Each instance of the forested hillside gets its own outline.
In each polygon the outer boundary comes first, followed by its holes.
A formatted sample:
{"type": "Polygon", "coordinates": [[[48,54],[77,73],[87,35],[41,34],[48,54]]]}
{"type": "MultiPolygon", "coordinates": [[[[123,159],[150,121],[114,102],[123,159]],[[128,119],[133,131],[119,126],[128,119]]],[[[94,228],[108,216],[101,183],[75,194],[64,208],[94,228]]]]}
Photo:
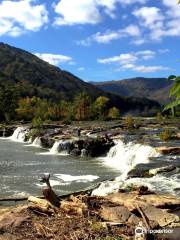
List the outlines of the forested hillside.
{"type": "Polygon", "coordinates": [[[52,65],[40,59],[34,55],[26,51],[8,45],[0,42],[0,98],[1,102],[0,107],[1,114],[0,119],[7,119],[18,118],[22,119],[26,118],[30,121],[34,116],[35,111],[34,106],[38,104],[38,116],[43,114],[41,113],[48,113],[46,117],[41,118],[56,119],[67,118],[82,119],[97,118],[98,114],[94,109],[98,110],[93,105],[100,96],[105,98],[100,98],[105,106],[101,106],[108,115],[108,110],[114,107],[122,114],[129,112],[134,113],[132,114],[142,113],[149,115],[153,114],[159,107],[158,103],[147,99],[134,97],[132,98],[122,97],[118,95],[106,92],[91,84],[87,83],[70,73],[52,65]],[[89,109],[87,116],[83,110],[78,108],[89,109]],[[77,118],[77,111],[80,111],[80,116],[77,118]],[[61,112],[66,110],[66,114],[61,112]],[[27,110],[32,111],[32,113],[28,112],[27,110]]]}

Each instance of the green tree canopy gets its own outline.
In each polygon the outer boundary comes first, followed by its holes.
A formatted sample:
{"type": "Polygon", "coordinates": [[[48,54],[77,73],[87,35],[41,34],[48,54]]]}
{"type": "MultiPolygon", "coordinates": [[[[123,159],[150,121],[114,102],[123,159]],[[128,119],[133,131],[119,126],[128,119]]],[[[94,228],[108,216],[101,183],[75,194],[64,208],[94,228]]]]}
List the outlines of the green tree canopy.
{"type": "Polygon", "coordinates": [[[10,121],[13,117],[14,119],[15,114],[15,110],[17,106],[18,102],[19,93],[16,87],[15,87],[11,85],[2,85],[4,86],[0,86],[0,114],[2,119],[8,121],[10,121]]]}
{"type": "Polygon", "coordinates": [[[174,113],[174,108],[176,108],[180,106],[180,76],[177,76],[177,77],[173,75],[171,75],[168,79],[168,80],[172,80],[173,81],[173,85],[171,89],[170,90],[169,96],[172,97],[174,97],[174,100],[170,103],[165,106],[164,111],[170,109],[172,109],[173,115],[174,113]]]}
{"type": "Polygon", "coordinates": [[[119,110],[115,107],[111,108],[110,107],[108,114],[108,118],[109,118],[113,120],[118,119],[120,117],[120,113],[119,110]]]}

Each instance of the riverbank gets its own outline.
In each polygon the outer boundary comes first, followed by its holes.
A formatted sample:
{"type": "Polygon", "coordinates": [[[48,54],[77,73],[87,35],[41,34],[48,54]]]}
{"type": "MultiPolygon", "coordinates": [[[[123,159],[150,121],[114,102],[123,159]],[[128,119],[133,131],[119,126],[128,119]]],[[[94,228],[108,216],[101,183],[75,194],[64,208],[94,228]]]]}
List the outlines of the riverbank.
{"type": "Polygon", "coordinates": [[[15,208],[8,208],[0,209],[0,239],[3,240],[37,240],[51,239],[55,240],[96,239],[116,240],[121,239],[161,239],[178,240],[180,229],[179,215],[180,205],[180,200],[172,196],[155,194],[144,187],[140,187],[129,190],[125,190],[119,189],[118,193],[111,194],[105,197],[92,196],[92,191],[70,196],[60,200],[60,208],[55,207],[45,200],[29,197],[30,204],[22,205],[15,208]]]}

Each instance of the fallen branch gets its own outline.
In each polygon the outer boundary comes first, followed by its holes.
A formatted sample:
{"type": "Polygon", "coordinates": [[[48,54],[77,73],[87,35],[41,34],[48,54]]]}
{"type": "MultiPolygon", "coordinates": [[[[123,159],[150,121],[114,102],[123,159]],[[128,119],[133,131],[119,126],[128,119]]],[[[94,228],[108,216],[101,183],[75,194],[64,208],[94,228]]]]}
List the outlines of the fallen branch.
{"type": "Polygon", "coordinates": [[[146,216],[141,209],[137,203],[136,202],[136,207],[139,212],[141,215],[145,225],[148,230],[150,230],[150,226],[149,226],[147,218],[146,220],[147,217],[146,216]]]}

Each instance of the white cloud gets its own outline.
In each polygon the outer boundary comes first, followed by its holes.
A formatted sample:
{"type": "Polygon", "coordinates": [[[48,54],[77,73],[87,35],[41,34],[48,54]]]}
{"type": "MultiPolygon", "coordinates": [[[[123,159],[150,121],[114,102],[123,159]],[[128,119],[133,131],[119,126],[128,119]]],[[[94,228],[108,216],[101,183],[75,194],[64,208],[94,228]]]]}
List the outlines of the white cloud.
{"type": "Polygon", "coordinates": [[[137,61],[137,59],[138,59],[136,55],[131,53],[128,53],[124,54],[120,54],[119,56],[115,56],[110,58],[100,59],[96,60],[99,62],[97,63],[106,64],[117,63],[121,65],[132,63],[137,61]]]}
{"type": "Polygon", "coordinates": [[[99,11],[96,6],[96,2],[93,0],[61,0],[55,7],[55,12],[60,15],[60,16],[56,18],[55,23],[57,25],[66,25],[83,24],[87,24],[87,23],[91,24],[95,24],[101,21],[101,16],[99,11]]]}
{"type": "Polygon", "coordinates": [[[42,26],[48,22],[48,14],[46,9],[44,5],[42,4],[38,5],[32,0],[25,0],[15,1],[5,0],[0,3],[0,36],[4,35],[17,36],[21,35],[22,34],[27,31],[38,31],[42,26]]]}
{"type": "Polygon", "coordinates": [[[97,62],[103,64],[114,64],[118,65],[118,71],[121,70],[130,70],[144,73],[161,71],[164,70],[169,70],[169,68],[168,67],[160,66],[146,66],[139,63],[139,62],[148,60],[154,58],[156,54],[154,51],[149,50],[145,50],[143,51],[133,52],[129,53],[121,54],[118,56],[110,57],[112,58],[97,59],[97,62]]]}
{"type": "MultiPolygon", "coordinates": [[[[138,19],[142,29],[144,32],[144,41],[142,41],[142,43],[153,40],[158,41],[162,40],[163,37],[176,37],[180,36],[180,8],[177,4],[177,0],[162,0],[163,5],[164,3],[165,9],[164,8],[163,11],[156,7],[142,7],[133,11],[134,17],[135,15],[138,19]]],[[[141,44],[141,39],[138,43],[138,39],[137,41],[133,41],[134,44],[141,44]]]]}
{"type": "Polygon", "coordinates": [[[145,50],[143,51],[139,51],[135,53],[136,56],[140,56],[142,59],[146,60],[154,58],[156,54],[154,51],[149,50],[145,50]]]}
{"type": "Polygon", "coordinates": [[[96,24],[102,21],[102,13],[104,13],[108,15],[112,18],[116,17],[115,16],[116,5],[119,4],[127,5],[128,4],[140,3],[144,3],[147,1],[145,0],[125,0],[127,1],[121,0],[60,0],[54,7],[55,13],[59,15],[56,17],[55,22],[56,25],[65,25],[86,24],[96,24]]]}
{"type": "Polygon", "coordinates": [[[158,21],[162,21],[164,18],[160,11],[160,9],[156,7],[143,7],[141,8],[140,8],[134,11],[133,14],[141,20],[143,21],[142,24],[150,27],[153,27],[153,24],[157,22],[158,21]]]}
{"type": "Polygon", "coordinates": [[[120,39],[121,38],[130,36],[131,37],[139,37],[141,34],[139,27],[135,25],[132,24],[123,29],[118,29],[120,30],[114,31],[108,30],[104,33],[97,32],[97,33],[91,36],[90,36],[84,40],[77,41],[78,46],[79,45],[88,46],[93,42],[95,42],[105,44],[109,43],[114,40],[120,39]]]}
{"type": "Polygon", "coordinates": [[[150,73],[159,71],[170,70],[170,68],[162,66],[147,66],[141,65],[139,66],[134,66],[133,65],[132,70],[143,73],[150,73]]]}
{"type": "Polygon", "coordinates": [[[76,70],[80,71],[84,71],[86,69],[84,67],[80,67],[76,70]]]}
{"type": "Polygon", "coordinates": [[[36,56],[49,63],[56,66],[59,66],[59,64],[67,63],[71,64],[72,60],[73,60],[72,57],[67,56],[63,55],[56,54],[44,53],[35,53],[36,56]]]}

